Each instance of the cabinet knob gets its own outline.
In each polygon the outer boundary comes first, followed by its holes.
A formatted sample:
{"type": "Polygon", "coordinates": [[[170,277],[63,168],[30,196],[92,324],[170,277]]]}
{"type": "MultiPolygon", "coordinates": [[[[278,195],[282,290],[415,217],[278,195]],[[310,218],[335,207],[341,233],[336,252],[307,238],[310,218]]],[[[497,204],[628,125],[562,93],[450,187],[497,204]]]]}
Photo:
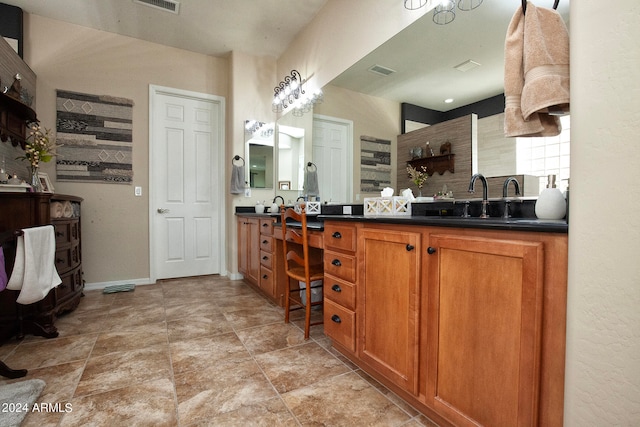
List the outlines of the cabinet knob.
{"type": "Polygon", "coordinates": [[[267,257],[266,255],[262,257],[263,260],[267,260],[268,259],[268,255],[267,257]]]}
{"type": "Polygon", "coordinates": [[[436,252],[436,248],[432,247],[428,247],[427,251],[429,255],[430,254],[434,254],[436,252]]]}
{"type": "Polygon", "coordinates": [[[262,225],[263,227],[267,227],[270,225],[267,223],[263,223],[262,225]]]}
{"type": "Polygon", "coordinates": [[[406,249],[407,251],[411,251],[416,248],[412,245],[408,244],[406,245],[406,249]]]}
{"type": "Polygon", "coordinates": [[[333,316],[332,314],[331,320],[336,323],[341,323],[341,319],[338,315],[334,314],[333,316]]]}
{"type": "Polygon", "coordinates": [[[263,240],[262,242],[263,244],[267,244],[269,242],[267,240],[263,240]]]}
{"type": "Polygon", "coordinates": [[[338,284],[334,284],[331,289],[336,292],[341,292],[341,288],[338,284]]]}
{"type": "Polygon", "coordinates": [[[342,237],[340,232],[337,231],[332,234],[333,239],[334,238],[339,239],[342,237]]]}
{"type": "Polygon", "coordinates": [[[339,259],[335,259],[331,261],[331,264],[335,266],[340,266],[342,265],[339,259]]]}
{"type": "Polygon", "coordinates": [[[268,274],[267,276],[266,274],[261,277],[264,279],[268,279],[268,274]]]}

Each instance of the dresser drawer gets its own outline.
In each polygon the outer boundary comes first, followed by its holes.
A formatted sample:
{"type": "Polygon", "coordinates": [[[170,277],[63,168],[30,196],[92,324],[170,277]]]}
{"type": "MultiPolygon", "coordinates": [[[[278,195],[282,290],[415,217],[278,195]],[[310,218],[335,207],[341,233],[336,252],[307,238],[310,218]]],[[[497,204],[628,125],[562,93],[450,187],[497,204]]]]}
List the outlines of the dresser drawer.
{"type": "Polygon", "coordinates": [[[55,264],[56,268],[59,273],[75,267],[80,264],[80,250],[79,245],[74,245],[72,246],[58,249],[55,254],[55,264]]]}
{"type": "Polygon", "coordinates": [[[354,255],[350,255],[326,250],[324,252],[324,270],[325,274],[329,274],[345,280],[349,282],[355,282],[356,276],[356,258],[354,255]]]}
{"type": "Polygon", "coordinates": [[[261,234],[260,237],[260,249],[263,251],[269,252],[273,252],[273,237],[261,234]]]}
{"type": "Polygon", "coordinates": [[[325,300],[329,299],[342,306],[351,310],[355,310],[356,298],[355,286],[353,284],[346,281],[330,275],[325,275],[323,288],[325,300]]]}
{"type": "Polygon", "coordinates": [[[72,219],[62,220],[58,219],[52,221],[54,228],[55,237],[57,245],[62,245],[68,243],[76,243],[79,239],[79,221],[76,219],[72,219]]]}
{"type": "Polygon", "coordinates": [[[355,313],[329,300],[325,300],[323,309],[324,315],[324,330],[326,335],[334,341],[340,344],[350,351],[355,353],[356,349],[355,318],[355,313]]]}
{"type": "Polygon", "coordinates": [[[260,254],[260,259],[261,265],[262,265],[267,268],[272,270],[273,268],[273,263],[272,258],[273,256],[271,252],[261,251],[260,254]]]}
{"type": "Polygon", "coordinates": [[[331,224],[325,224],[324,229],[324,247],[330,249],[336,249],[345,251],[356,252],[356,246],[357,236],[355,227],[351,225],[331,224]]]}
{"type": "Polygon", "coordinates": [[[261,219],[260,222],[260,233],[264,235],[269,235],[269,236],[273,235],[273,227],[274,219],[261,219]]]}
{"type": "Polygon", "coordinates": [[[81,268],[76,269],[68,272],[60,276],[62,282],[54,289],[56,300],[56,305],[62,302],[69,297],[75,295],[78,291],[82,289],[82,285],[81,268]]]}

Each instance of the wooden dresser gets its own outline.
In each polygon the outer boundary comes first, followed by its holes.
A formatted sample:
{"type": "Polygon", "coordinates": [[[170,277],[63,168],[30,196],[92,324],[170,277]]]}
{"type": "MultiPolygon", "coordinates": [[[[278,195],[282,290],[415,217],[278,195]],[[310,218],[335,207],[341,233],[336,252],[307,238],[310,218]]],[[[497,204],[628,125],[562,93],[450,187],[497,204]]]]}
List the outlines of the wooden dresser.
{"type": "MultiPolygon", "coordinates": [[[[24,228],[51,224],[55,227],[56,245],[55,264],[62,283],[55,288],[41,301],[27,305],[16,304],[19,291],[5,290],[0,293],[0,340],[5,340],[13,336],[21,337],[26,334],[33,334],[49,338],[58,336],[54,323],[57,316],[74,309],[78,306],[84,286],[82,275],[81,240],[81,198],[73,196],[42,193],[0,193],[0,233],[5,235],[24,228]]],[[[7,272],[10,277],[15,257],[15,241],[3,244],[5,255],[7,272]]]]}

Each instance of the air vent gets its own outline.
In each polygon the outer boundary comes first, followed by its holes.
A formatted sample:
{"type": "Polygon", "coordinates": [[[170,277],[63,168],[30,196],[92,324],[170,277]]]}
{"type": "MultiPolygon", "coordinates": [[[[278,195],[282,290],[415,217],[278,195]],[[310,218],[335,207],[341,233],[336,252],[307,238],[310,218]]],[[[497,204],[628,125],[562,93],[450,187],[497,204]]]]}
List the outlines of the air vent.
{"type": "Polygon", "coordinates": [[[371,67],[367,70],[369,71],[376,74],[384,76],[387,76],[396,72],[396,71],[386,67],[379,65],[375,65],[371,67]]]}
{"type": "Polygon", "coordinates": [[[177,14],[179,13],[180,2],[173,0],[133,0],[134,3],[136,3],[147,6],[177,14]]]}
{"type": "Polygon", "coordinates": [[[468,71],[472,69],[480,66],[481,64],[476,62],[472,60],[468,60],[464,62],[453,67],[459,71],[464,72],[468,71]]]}

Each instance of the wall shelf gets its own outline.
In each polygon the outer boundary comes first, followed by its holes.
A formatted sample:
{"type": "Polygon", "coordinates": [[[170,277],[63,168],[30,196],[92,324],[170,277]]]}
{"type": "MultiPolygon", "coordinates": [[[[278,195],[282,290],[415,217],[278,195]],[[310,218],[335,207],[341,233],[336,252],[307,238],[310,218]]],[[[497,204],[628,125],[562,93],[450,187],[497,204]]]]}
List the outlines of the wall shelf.
{"type": "Polygon", "coordinates": [[[436,172],[440,175],[443,175],[445,171],[450,171],[451,173],[455,173],[455,154],[446,154],[442,155],[439,155],[414,159],[408,161],[407,164],[420,171],[423,165],[426,169],[426,173],[430,176],[436,172]]]}
{"type": "Polygon", "coordinates": [[[12,145],[16,146],[20,144],[24,150],[26,135],[26,123],[36,121],[36,115],[35,111],[18,100],[0,92],[0,139],[4,142],[11,138],[12,145]]]}

